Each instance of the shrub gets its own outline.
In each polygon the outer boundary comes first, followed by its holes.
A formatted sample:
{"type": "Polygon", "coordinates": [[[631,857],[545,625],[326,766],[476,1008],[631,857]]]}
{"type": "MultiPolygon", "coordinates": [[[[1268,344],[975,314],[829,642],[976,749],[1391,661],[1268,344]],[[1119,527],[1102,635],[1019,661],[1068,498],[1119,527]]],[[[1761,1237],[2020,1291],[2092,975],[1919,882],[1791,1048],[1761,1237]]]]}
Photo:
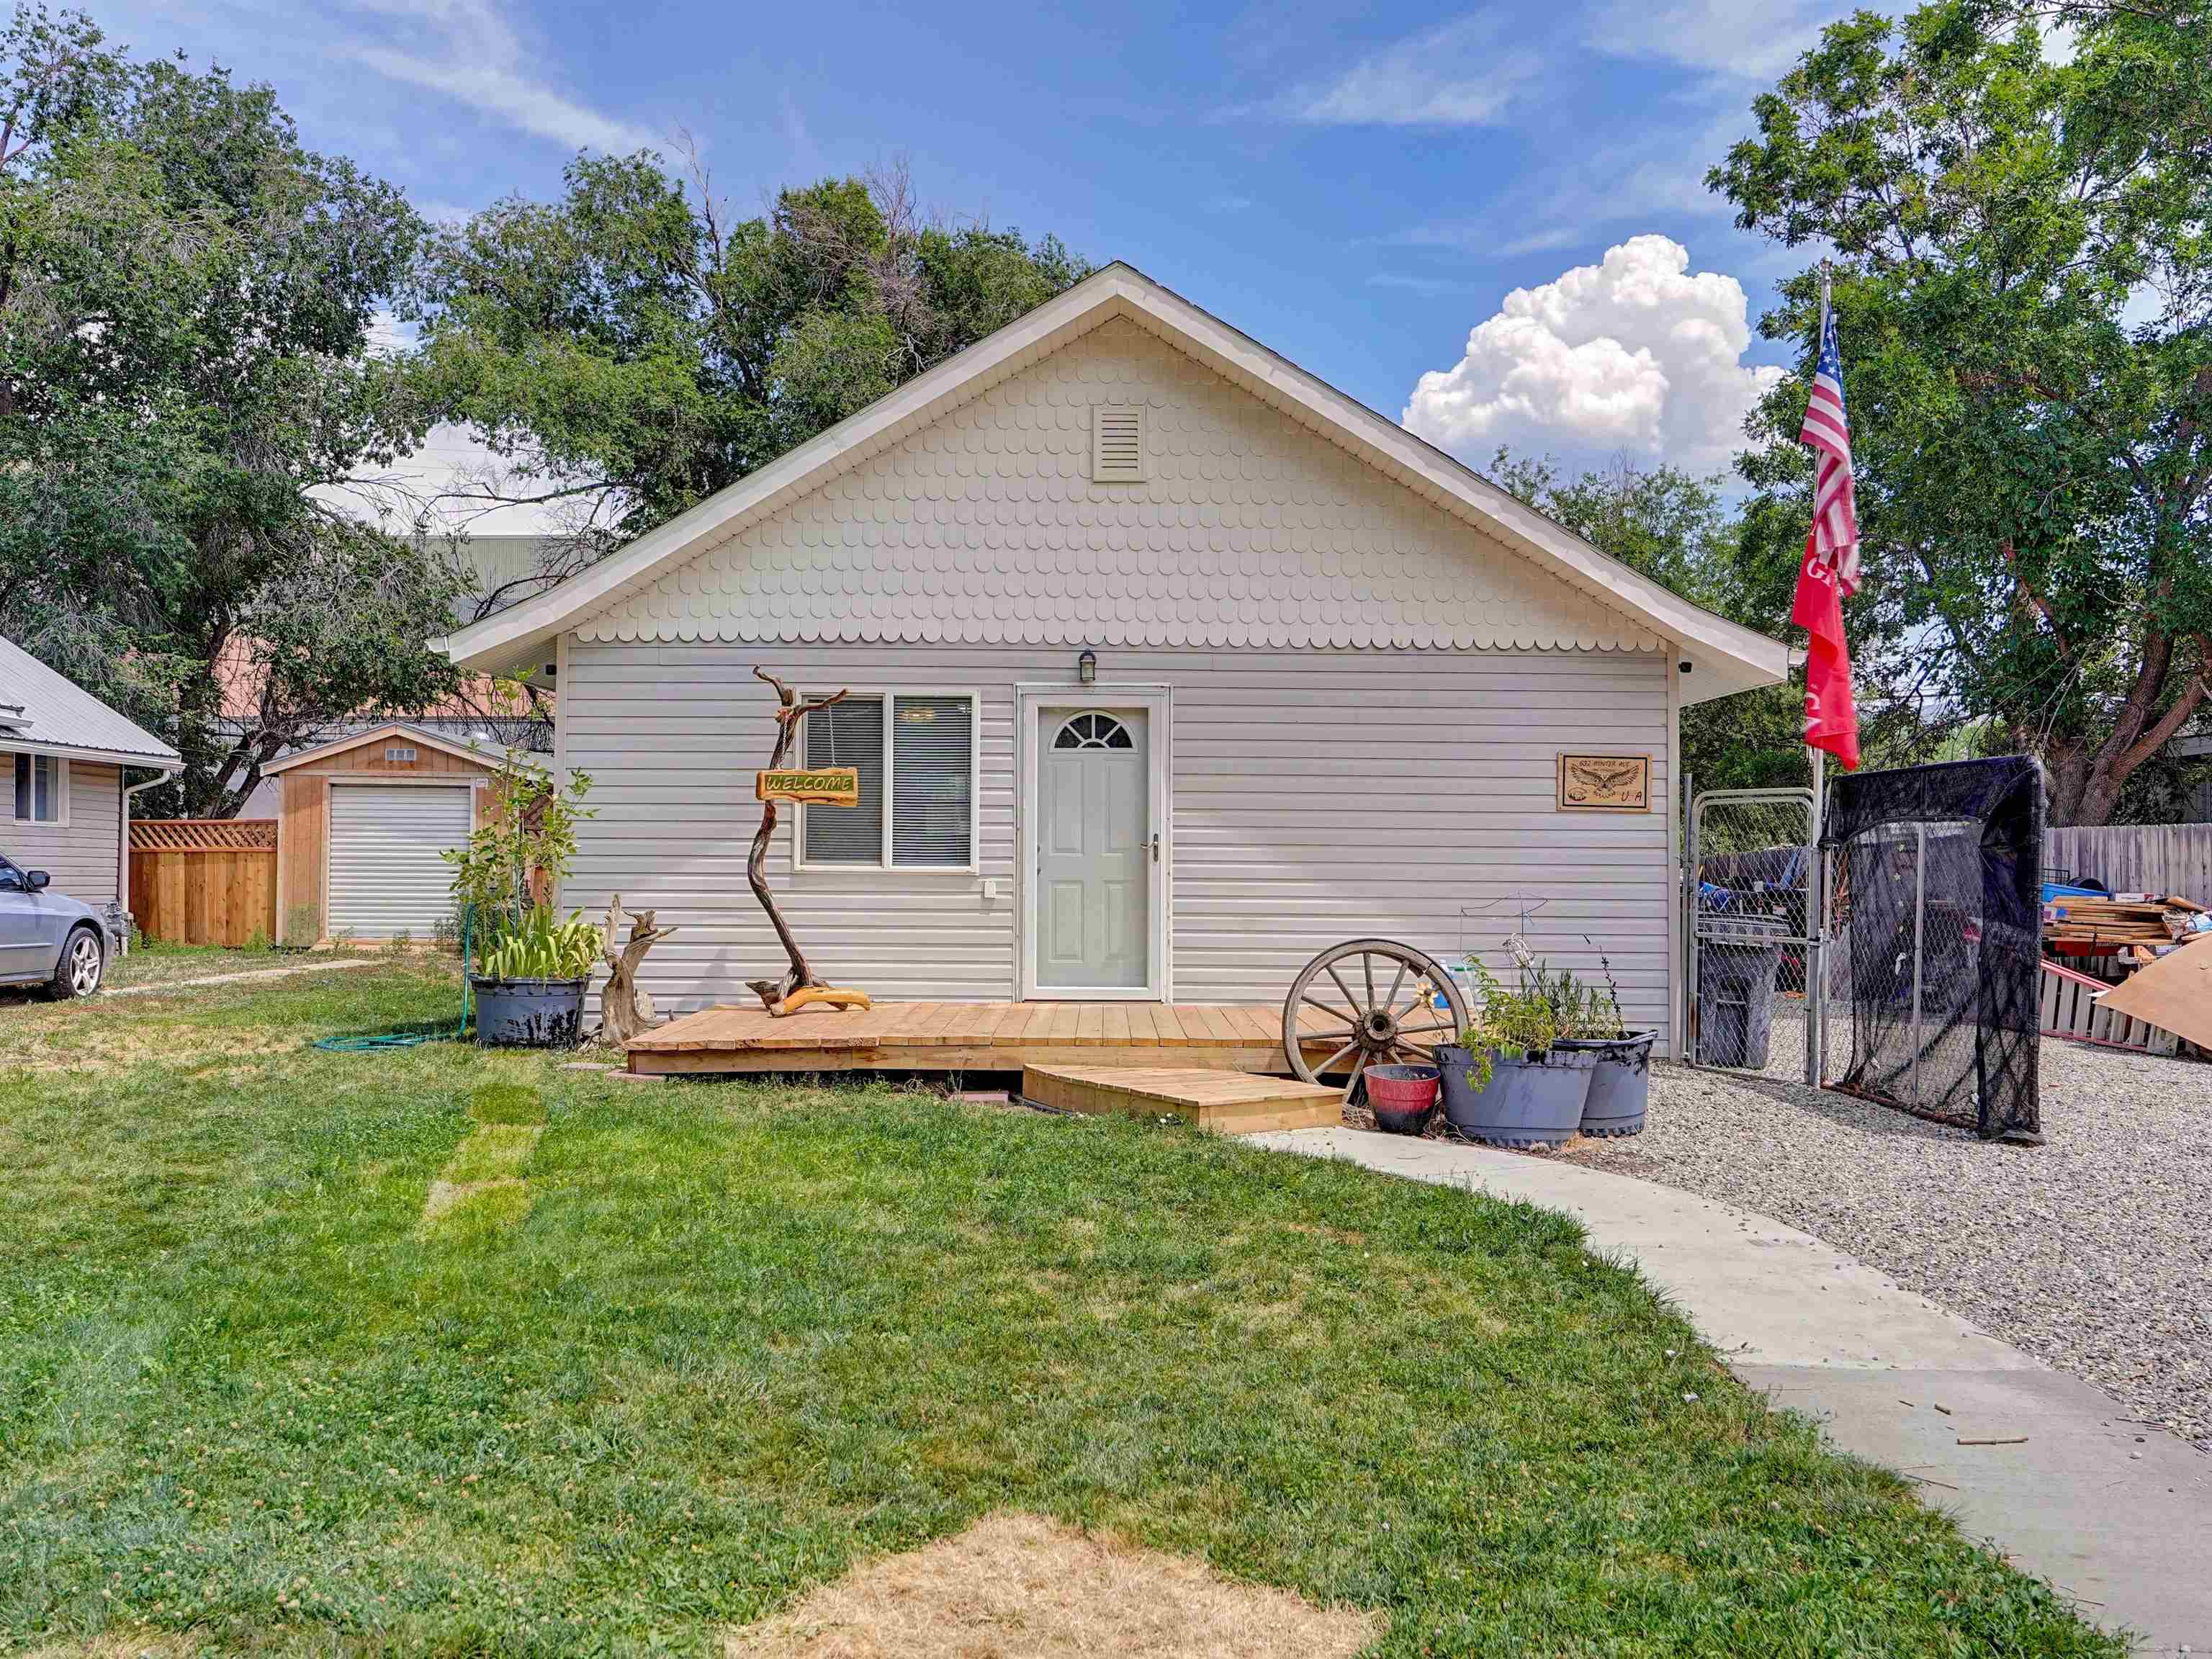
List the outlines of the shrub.
{"type": "MultiPolygon", "coordinates": [[[[561,927],[546,908],[557,884],[568,873],[575,851],[575,824],[592,813],[580,803],[592,785],[588,774],[574,770],[559,779],[532,750],[510,744],[490,780],[483,821],[464,846],[443,854],[454,871],[450,888],[457,908],[470,918],[470,933],[488,962],[506,939],[528,929],[541,941],[561,927]]],[[[501,681],[494,695],[502,705],[520,704],[523,697],[520,681],[501,681]]]]}

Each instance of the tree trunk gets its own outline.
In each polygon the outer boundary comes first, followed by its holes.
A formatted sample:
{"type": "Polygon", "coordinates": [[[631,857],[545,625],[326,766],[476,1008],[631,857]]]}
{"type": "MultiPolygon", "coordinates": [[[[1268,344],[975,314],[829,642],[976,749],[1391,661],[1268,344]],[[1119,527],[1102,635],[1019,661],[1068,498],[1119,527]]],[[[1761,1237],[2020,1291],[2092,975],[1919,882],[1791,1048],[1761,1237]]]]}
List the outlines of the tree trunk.
{"type": "Polygon", "coordinates": [[[603,955],[611,974],[601,992],[602,1040],[621,1046],[658,1023],[650,996],[636,984],[636,973],[647,950],[678,930],[674,926],[658,927],[653,910],[627,917],[618,895],[614,897],[603,927],[603,955]],[[617,941],[624,920],[629,921],[628,939],[617,941]]]}
{"type": "MultiPolygon", "coordinates": [[[[787,956],[791,966],[781,979],[762,979],[747,981],[772,1014],[797,990],[827,986],[815,975],[779,909],[764,876],[765,857],[780,819],[775,800],[763,801],[762,819],[752,842],[747,864],[748,880],[787,956]]],[[[781,769],[786,764],[801,721],[810,714],[841,701],[847,694],[843,690],[828,697],[801,702],[781,680],[757,667],[754,675],[773,686],[778,695],[778,734],[768,769],[781,769]]]]}

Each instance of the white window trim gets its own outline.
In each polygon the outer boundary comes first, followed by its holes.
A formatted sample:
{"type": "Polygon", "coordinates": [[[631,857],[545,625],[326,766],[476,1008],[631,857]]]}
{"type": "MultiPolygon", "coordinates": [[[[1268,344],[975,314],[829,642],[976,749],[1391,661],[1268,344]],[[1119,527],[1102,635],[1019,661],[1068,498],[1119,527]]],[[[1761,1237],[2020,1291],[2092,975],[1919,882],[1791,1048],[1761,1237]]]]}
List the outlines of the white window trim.
{"type": "Polygon", "coordinates": [[[68,828],[70,823],[71,798],[70,763],[68,757],[22,750],[7,751],[6,802],[9,810],[8,823],[52,829],[68,828]],[[34,766],[40,758],[52,759],[55,767],[54,792],[58,799],[58,814],[51,819],[15,817],[14,763],[17,754],[29,754],[34,766]]]}
{"type": "MultiPolygon", "coordinates": [[[[973,688],[901,684],[894,686],[854,686],[848,688],[847,702],[876,701],[883,706],[882,737],[883,752],[881,862],[808,862],[804,857],[805,805],[796,805],[793,814],[792,862],[794,872],[823,874],[879,872],[928,876],[975,877],[981,870],[980,828],[981,726],[981,692],[973,688]],[[966,700],[969,706],[970,733],[969,860],[964,864],[902,864],[894,862],[895,747],[892,700],[900,696],[966,700]]],[[[813,764],[801,724],[799,765],[813,764]]],[[[809,691],[801,696],[824,694],[809,691]]]]}
{"type": "Polygon", "coordinates": [[[1017,687],[1018,842],[1023,850],[1017,885],[1020,993],[1023,1001],[1174,1001],[1172,896],[1172,753],[1174,705],[1172,687],[1157,683],[1118,684],[1103,681],[1086,685],[1019,684],[1017,687]],[[1040,983],[1037,965],[1040,848],[1039,776],[1044,713],[1094,709],[1144,708],[1147,715],[1149,832],[1160,837],[1160,854],[1151,865],[1148,981],[1143,988],[1054,987],[1040,983]]]}

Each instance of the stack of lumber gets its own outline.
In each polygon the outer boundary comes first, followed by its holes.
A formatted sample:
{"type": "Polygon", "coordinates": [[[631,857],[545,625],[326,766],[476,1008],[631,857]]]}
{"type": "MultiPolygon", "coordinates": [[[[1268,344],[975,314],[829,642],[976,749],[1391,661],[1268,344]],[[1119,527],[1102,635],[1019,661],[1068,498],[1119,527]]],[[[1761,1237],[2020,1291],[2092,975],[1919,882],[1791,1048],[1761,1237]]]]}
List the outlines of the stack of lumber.
{"type": "Polygon", "coordinates": [[[2043,905],[2042,932],[2046,944],[2061,953],[2079,954],[2118,950],[2131,953],[2141,948],[2147,957],[2152,947],[2166,945],[2186,935],[2203,907],[2179,896],[2130,893],[2105,896],[2063,895],[2043,905]]]}

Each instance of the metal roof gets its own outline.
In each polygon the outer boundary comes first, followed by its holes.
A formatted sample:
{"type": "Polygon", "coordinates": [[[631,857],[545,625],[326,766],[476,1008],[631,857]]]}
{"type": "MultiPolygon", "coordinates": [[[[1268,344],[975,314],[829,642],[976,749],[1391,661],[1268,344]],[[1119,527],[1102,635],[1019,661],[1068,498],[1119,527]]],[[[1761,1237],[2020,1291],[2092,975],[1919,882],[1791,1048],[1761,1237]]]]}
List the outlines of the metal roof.
{"type": "Polygon", "coordinates": [[[182,765],[178,751],[6,639],[0,636],[0,750],[51,753],[173,768],[182,765]]]}

